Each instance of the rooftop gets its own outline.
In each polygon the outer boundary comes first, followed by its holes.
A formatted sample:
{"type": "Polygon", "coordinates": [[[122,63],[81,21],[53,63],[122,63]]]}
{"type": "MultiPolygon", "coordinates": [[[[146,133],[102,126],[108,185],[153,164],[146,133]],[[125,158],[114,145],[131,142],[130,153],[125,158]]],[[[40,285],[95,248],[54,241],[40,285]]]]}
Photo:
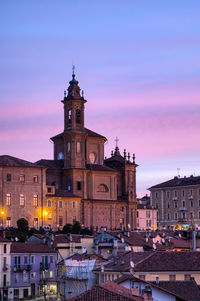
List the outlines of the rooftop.
{"type": "Polygon", "coordinates": [[[196,185],[200,185],[200,176],[194,177],[196,176],[191,175],[190,177],[182,177],[184,178],[175,177],[172,179],[167,181],[151,187],[147,189],[149,189],[149,190],[153,189],[162,188],[172,187],[185,186],[196,185]]]}

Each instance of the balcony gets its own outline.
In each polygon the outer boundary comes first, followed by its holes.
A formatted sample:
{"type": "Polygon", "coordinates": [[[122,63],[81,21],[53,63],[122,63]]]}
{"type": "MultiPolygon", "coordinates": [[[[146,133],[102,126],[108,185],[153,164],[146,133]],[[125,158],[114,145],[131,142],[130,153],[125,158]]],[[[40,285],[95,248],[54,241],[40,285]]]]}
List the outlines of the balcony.
{"type": "Polygon", "coordinates": [[[178,221],[180,223],[187,223],[187,219],[185,218],[179,218],[178,221]]]}
{"type": "Polygon", "coordinates": [[[41,262],[40,265],[40,269],[41,271],[48,270],[49,269],[49,265],[50,264],[46,263],[41,262]]]}
{"type": "Polygon", "coordinates": [[[179,211],[187,211],[187,209],[184,205],[183,207],[179,207],[179,211]]]}
{"type": "Polygon", "coordinates": [[[177,201],[178,199],[179,198],[174,196],[172,199],[173,201],[177,201]]]}
{"type": "Polygon", "coordinates": [[[27,271],[31,270],[31,265],[27,264],[28,265],[24,265],[18,264],[19,265],[14,265],[13,268],[14,273],[15,272],[19,271],[17,272],[21,272],[22,270],[22,273],[25,269],[27,271]]]}
{"type": "Polygon", "coordinates": [[[8,264],[3,264],[2,270],[4,271],[4,272],[8,270],[8,264]]]}
{"type": "Polygon", "coordinates": [[[188,198],[189,200],[193,200],[193,196],[191,194],[188,198]]]}

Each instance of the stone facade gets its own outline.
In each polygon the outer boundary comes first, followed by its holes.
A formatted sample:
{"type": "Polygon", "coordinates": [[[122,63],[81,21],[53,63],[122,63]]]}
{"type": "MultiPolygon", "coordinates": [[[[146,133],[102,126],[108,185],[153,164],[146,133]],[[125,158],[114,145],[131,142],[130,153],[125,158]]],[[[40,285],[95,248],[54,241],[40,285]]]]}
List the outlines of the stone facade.
{"type": "Polygon", "coordinates": [[[168,181],[154,186],[148,189],[151,191],[151,203],[158,211],[158,225],[162,227],[185,227],[189,226],[199,228],[200,224],[200,177],[191,176],[182,178],[176,177],[168,181]]]}
{"type": "Polygon", "coordinates": [[[72,80],[69,82],[68,93],[65,92],[62,102],[64,105],[64,131],[50,139],[54,142],[54,159],[50,160],[42,159],[34,164],[32,163],[8,156],[1,156],[0,161],[0,165],[1,179],[0,183],[1,207],[4,214],[4,225],[9,226],[15,226],[17,221],[20,217],[24,217],[29,221],[29,225],[34,227],[45,226],[50,226],[54,228],[62,227],[67,223],[73,223],[78,220],[83,226],[99,228],[102,226],[112,229],[119,228],[125,228],[132,229],[136,228],[136,170],[135,155],[131,156],[124,151],[123,156],[121,155],[117,144],[115,149],[110,158],[104,159],[104,144],[107,140],[105,137],[86,128],[85,127],[84,113],[86,101],[80,94],[80,89],[73,73],[72,80]],[[7,178],[10,173],[11,181],[7,178]]]}

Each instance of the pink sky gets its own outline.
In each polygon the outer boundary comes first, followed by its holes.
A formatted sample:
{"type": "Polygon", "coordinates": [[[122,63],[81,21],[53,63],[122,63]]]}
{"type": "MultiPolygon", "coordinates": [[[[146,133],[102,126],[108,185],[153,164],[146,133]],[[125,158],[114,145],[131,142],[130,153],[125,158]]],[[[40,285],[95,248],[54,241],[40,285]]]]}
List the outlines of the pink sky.
{"type": "Polygon", "coordinates": [[[200,118],[200,44],[199,1],[181,1],[162,3],[156,0],[143,6],[140,1],[130,1],[124,6],[122,1],[115,1],[96,3],[77,1],[76,5],[62,1],[58,3],[51,1],[31,1],[27,2],[20,0],[16,3],[4,0],[0,4],[0,123],[0,154],[8,154],[34,162],[42,158],[53,158],[53,148],[49,138],[63,130],[63,106],[60,101],[71,77],[71,65],[76,64],[76,75],[88,101],[86,105],[86,127],[108,137],[105,147],[105,155],[109,156],[111,151],[115,146],[115,137],[118,136],[121,153],[125,147],[128,152],[136,154],[136,160],[139,165],[137,175],[137,192],[139,197],[146,193],[146,188],[175,176],[179,167],[181,176],[199,175],[200,157],[200,141],[199,136],[200,118]]]}

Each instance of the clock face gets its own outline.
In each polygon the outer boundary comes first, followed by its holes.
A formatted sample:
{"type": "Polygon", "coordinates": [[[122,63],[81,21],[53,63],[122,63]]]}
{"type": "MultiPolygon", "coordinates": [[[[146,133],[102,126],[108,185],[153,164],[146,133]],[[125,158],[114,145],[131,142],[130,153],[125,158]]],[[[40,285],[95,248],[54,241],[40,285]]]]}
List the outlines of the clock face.
{"type": "Polygon", "coordinates": [[[94,164],[96,160],[96,156],[95,153],[90,153],[89,155],[89,159],[91,164],[94,164]]]}

